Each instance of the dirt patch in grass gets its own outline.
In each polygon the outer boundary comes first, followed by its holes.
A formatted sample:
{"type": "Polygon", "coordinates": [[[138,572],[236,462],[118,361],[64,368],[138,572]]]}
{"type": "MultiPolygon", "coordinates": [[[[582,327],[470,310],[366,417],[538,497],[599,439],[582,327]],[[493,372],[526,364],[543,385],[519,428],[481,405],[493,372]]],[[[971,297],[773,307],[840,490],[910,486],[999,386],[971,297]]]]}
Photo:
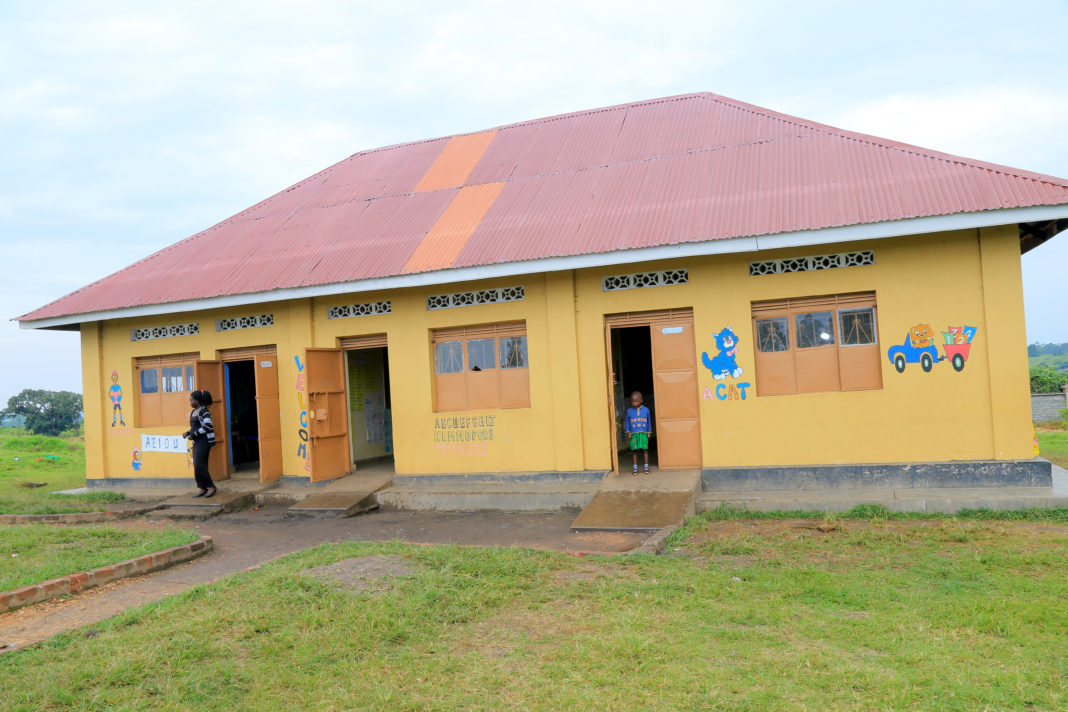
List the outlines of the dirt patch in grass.
{"type": "Polygon", "coordinates": [[[571,567],[553,572],[553,582],[558,585],[567,585],[575,583],[589,584],[603,578],[609,578],[616,580],[622,577],[626,578],[631,576],[630,572],[621,569],[617,563],[605,561],[581,561],[571,567]]]}
{"type": "Polygon", "coordinates": [[[952,540],[960,535],[994,535],[1015,532],[1028,532],[1068,536],[1068,525],[1039,522],[981,522],[946,520],[886,521],[836,520],[833,528],[822,532],[819,520],[807,519],[785,519],[781,520],[758,520],[710,521],[691,533],[686,545],[696,546],[715,541],[730,542],[733,547],[742,548],[760,538],[772,537],[794,539],[803,537],[830,538],[844,534],[865,532],[892,535],[921,534],[925,536],[944,536],[952,540]]]}
{"type": "Polygon", "coordinates": [[[332,564],[305,570],[301,574],[323,581],[341,584],[344,588],[355,590],[377,589],[387,587],[394,579],[411,575],[414,570],[408,562],[397,556],[377,555],[345,559],[332,564]]]}
{"type": "Polygon", "coordinates": [[[458,653],[476,651],[483,656],[499,660],[516,655],[511,664],[504,663],[503,668],[514,670],[519,668],[526,657],[531,654],[540,657],[546,652],[579,635],[592,634],[594,629],[590,622],[597,613],[584,602],[566,599],[557,599],[536,608],[514,607],[505,609],[487,619],[478,622],[468,627],[454,644],[454,651],[458,653]]]}

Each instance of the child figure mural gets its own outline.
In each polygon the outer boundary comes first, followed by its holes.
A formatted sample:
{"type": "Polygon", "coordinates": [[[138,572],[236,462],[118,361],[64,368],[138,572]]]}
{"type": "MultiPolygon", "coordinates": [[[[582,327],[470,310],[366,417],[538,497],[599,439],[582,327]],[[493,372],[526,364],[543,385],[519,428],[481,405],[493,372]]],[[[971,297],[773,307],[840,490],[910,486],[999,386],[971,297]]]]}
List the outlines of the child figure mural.
{"type": "Polygon", "coordinates": [[[642,405],[643,400],[642,395],[639,391],[634,391],[631,395],[631,407],[627,409],[624,421],[624,428],[626,437],[629,441],[633,459],[633,469],[632,474],[636,476],[639,474],[638,465],[638,451],[644,452],[644,471],[647,475],[650,471],[648,449],[649,445],[648,440],[651,433],[651,415],[649,409],[642,405]]]}
{"type": "Polygon", "coordinates": [[[112,371],[111,378],[112,384],[109,389],[109,397],[113,405],[113,418],[112,427],[116,426],[116,417],[120,425],[125,426],[122,411],[122,388],[118,383],[119,377],[116,369],[112,371]]]}

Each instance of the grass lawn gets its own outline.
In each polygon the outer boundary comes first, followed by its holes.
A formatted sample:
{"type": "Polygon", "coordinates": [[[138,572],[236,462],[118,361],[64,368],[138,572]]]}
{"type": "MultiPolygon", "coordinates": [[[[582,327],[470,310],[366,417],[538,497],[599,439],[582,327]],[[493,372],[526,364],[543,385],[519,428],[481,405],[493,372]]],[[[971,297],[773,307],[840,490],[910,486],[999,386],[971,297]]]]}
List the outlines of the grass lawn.
{"type": "Polygon", "coordinates": [[[1039,442],[1040,456],[1048,459],[1055,464],[1063,468],[1068,468],[1068,427],[1063,423],[1036,425],[1036,432],[1039,442]]]}
{"type": "Polygon", "coordinates": [[[84,442],[80,437],[60,438],[32,435],[18,435],[13,428],[0,428],[0,514],[45,514],[90,511],[108,508],[106,503],[124,500],[123,494],[112,492],[93,492],[81,495],[54,495],[56,491],[85,487],[85,467],[84,442]],[[42,487],[25,487],[30,483],[47,483],[42,487]]]}
{"type": "Polygon", "coordinates": [[[46,524],[0,526],[0,592],[95,568],[193,541],[198,537],[193,532],[174,529],[158,531],[140,531],[120,530],[113,527],[92,525],[72,527],[62,527],[46,524]]]}
{"type": "Polygon", "coordinates": [[[233,710],[870,710],[1055,710],[1068,706],[1068,579],[1064,578],[1068,525],[1050,522],[841,520],[837,531],[821,534],[812,520],[747,520],[703,518],[692,523],[664,557],[583,558],[514,549],[469,549],[362,543],[326,544],[98,624],[91,635],[78,631],[0,658],[0,694],[9,710],[233,710]],[[373,554],[397,556],[411,567],[410,575],[379,580],[357,591],[307,576],[302,569],[373,554]]]}
{"type": "Polygon", "coordinates": [[[1042,354],[1044,355],[1029,357],[1029,367],[1043,365],[1047,365],[1059,370],[1068,370],[1068,355],[1060,355],[1042,354]]]}

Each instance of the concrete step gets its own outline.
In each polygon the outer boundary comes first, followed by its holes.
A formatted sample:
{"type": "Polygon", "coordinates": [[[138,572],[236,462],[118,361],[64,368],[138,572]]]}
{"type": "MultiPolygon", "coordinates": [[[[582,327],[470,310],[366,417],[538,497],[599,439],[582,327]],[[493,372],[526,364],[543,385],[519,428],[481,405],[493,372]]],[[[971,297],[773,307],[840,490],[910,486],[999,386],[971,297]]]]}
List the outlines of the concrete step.
{"type": "Polygon", "coordinates": [[[598,490],[600,484],[582,479],[556,479],[549,481],[513,480],[501,478],[492,480],[463,479],[458,481],[414,482],[408,480],[402,484],[394,483],[374,495],[382,509],[393,509],[451,511],[554,511],[559,509],[584,507],[598,490]]]}
{"type": "Polygon", "coordinates": [[[379,474],[365,475],[357,474],[337,479],[324,485],[314,485],[305,487],[306,493],[287,510],[287,516],[348,517],[379,507],[373,494],[390,484],[390,474],[379,474]]]}
{"type": "Polygon", "coordinates": [[[308,496],[287,509],[286,516],[303,516],[336,517],[340,518],[353,516],[377,508],[379,505],[372,493],[331,493],[323,492],[308,496]]]}
{"type": "Polygon", "coordinates": [[[701,477],[699,469],[685,470],[655,470],[650,474],[636,476],[611,474],[605,477],[596,495],[570,526],[572,531],[603,531],[654,530],[677,525],[695,512],[695,501],[700,487],[701,477]]]}
{"type": "Polygon", "coordinates": [[[1068,495],[1047,487],[978,487],[968,488],[820,490],[710,491],[698,493],[695,509],[699,512],[712,510],[724,504],[754,511],[815,511],[842,512],[862,504],[878,504],[896,512],[951,513],[964,509],[1012,510],[1034,508],[1068,507],[1068,495]]]}
{"type": "Polygon", "coordinates": [[[252,505],[254,501],[254,494],[248,491],[238,492],[231,492],[219,490],[213,497],[209,498],[202,497],[194,498],[195,493],[191,492],[163,500],[160,504],[163,510],[175,508],[192,508],[212,512],[211,516],[218,514],[235,511],[252,505]]]}
{"type": "MultiPolygon", "coordinates": [[[[127,500],[135,502],[155,502],[189,493],[189,488],[154,487],[156,488],[116,488],[111,491],[119,491],[124,494],[127,500]]],[[[91,488],[91,491],[106,491],[113,488],[91,488]]]]}
{"type": "Polygon", "coordinates": [[[151,518],[158,520],[175,520],[179,521],[192,520],[205,520],[217,516],[222,513],[220,510],[208,507],[192,506],[173,506],[157,509],[151,514],[151,518]]]}

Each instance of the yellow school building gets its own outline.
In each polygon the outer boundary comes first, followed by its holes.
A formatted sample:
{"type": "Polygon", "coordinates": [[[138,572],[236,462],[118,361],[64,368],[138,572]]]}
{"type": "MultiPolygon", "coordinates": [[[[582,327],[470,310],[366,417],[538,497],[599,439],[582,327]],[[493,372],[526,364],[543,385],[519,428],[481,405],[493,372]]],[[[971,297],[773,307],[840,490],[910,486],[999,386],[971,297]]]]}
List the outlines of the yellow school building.
{"type": "Polygon", "coordinates": [[[548,473],[586,478],[631,465],[621,427],[632,392],[639,391],[652,414],[654,468],[700,470],[709,487],[768,477],[784,489],[824,486],[1036,484],[1049,479],[1049,464],[1033,458],[1020,255],[1068,227],[1068,182],[836,129],[709,94],[694,94],[542,119],[480,132],[358,153],[236,216],[19,319],[26,328],[80,330],[89,486],[192,482],[192,467],[183,439],[192,387],[211,391],[219,445],[211,453],[212,476],[317,483],[369,470],[405,475],[548,473]]]}

